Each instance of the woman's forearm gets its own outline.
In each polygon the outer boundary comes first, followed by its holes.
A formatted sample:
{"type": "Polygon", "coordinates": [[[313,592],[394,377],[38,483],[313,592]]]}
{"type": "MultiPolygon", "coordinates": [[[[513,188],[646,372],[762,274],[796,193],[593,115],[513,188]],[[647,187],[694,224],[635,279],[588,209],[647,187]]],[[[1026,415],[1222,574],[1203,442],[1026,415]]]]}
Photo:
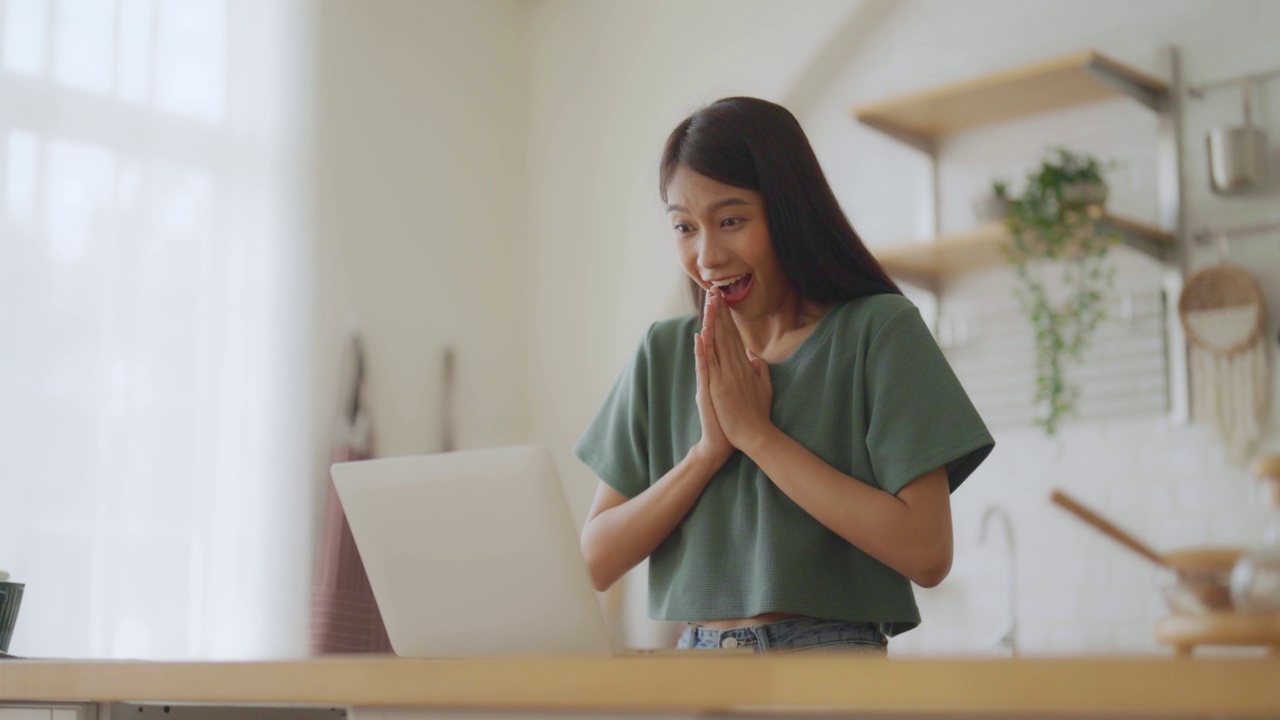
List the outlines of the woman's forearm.
{"type": "Polygon", "coordinates": [[[945,469],[940,468],[916,480],[934,486],[932,501],[914,508],[899,497],[871,486],[833,468],[802,445],[775,427],[760,436],[745,452],[782,492],[820,523],[877,560],[921,586],[930,587],[939,584],[949,571],[952,557],[952,533],[945,469]]]}
{"type": "Polygon", "coordinates": [[[582,532],[581,548],[596,589],[602,592],[652,553],[671,533],[687,515],[720,465],[691,452],[658,481],[636,496],[616,506],[603,511],[588,521],[582,532]]]}

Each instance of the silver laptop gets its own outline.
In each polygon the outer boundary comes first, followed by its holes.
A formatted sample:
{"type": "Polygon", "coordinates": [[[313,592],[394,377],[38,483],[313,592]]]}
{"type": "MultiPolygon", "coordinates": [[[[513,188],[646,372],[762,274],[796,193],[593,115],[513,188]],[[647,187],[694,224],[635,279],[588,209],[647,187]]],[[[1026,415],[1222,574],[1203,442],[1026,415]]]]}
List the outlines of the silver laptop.
{"type": "Polygon", "coordinates": [[[538,446],[523,446],[333,464],[331,473],[394,650],[399,656],[436,657],[613,653],[609,633],[579,548],[579,540],[550,455],[538,446]]]}

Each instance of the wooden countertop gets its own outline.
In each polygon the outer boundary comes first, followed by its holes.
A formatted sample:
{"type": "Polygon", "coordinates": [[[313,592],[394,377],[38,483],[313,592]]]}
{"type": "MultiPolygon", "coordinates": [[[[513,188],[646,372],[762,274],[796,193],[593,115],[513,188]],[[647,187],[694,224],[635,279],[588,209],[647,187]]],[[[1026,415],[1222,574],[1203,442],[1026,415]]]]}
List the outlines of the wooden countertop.
{"type": "Polygon", "coordinates": [[[270,662],[0,661],[0,701],[39,701],[433,707],[543,710],[616,710],[642,712],[848,711],[875,714],[1033,714],[1258,717],[1280,715],[1280,659],[1069,658],[993,659],[884,659],[850,656],[690,656],[664,653],[610,658],[583,657],[452,660],[346,657],[270,662]]]}

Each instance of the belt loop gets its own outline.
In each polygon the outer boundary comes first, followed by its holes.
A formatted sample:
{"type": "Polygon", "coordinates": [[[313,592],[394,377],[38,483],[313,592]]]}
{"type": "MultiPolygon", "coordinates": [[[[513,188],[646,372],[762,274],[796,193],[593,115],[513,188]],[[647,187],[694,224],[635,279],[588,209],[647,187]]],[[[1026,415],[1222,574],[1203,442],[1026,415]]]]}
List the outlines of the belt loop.
{"type": "Polygon", "coordinates": [[[753,626],[752,630],[757,640],[757,653],[764,653],[768,651],[769,647],[769,643],[767,637],[766,625],[762,624],[760,625],[753,626]]]}
{"type": "Polygon", "coordinates": [[[720,641],[720,631],[700,625],[696,627],[695,633],[699,639],[709,640],[714,647],[718,648],[720,641]]]}

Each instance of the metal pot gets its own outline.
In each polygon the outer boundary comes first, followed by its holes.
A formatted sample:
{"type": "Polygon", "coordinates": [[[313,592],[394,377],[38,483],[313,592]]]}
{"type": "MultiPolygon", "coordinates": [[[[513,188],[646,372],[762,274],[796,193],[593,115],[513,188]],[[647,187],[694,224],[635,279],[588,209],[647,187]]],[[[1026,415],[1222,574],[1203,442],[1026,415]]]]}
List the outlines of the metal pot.
{"type": "Polygon", "coordinates": [[[1264,130],[1253,125],[1250,104],[1250,86],[1246,85],[1244,93],[1244,126],[1213,128],[1207,136],[1212,191],[1225,195],[1239,195],[1255,192],[1265,187],[1267,180],[1267,167],[1269,156],[1267,139],[1264,130]]]}

